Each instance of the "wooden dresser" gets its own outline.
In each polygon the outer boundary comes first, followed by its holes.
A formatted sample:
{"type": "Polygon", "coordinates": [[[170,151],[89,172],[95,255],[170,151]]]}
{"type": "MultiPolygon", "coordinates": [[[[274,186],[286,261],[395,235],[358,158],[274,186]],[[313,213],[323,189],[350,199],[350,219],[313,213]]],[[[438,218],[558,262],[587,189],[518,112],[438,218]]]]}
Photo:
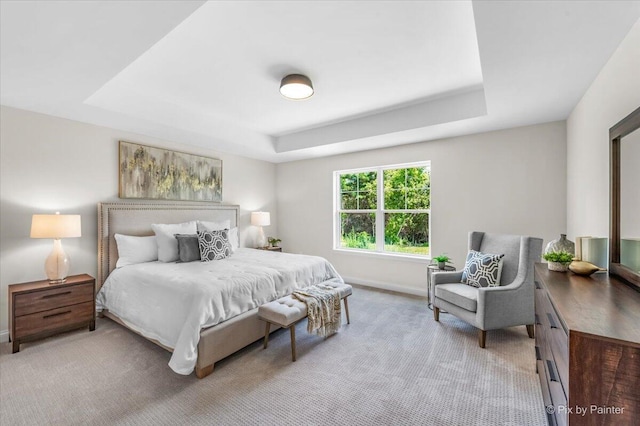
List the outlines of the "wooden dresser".
{"type": "Polygon", "coordinates": [[[95,279],[87,274],[68,277],[64,283],[52,284],[47,280],[8,285],[9,321],[10,340],[12,340],[12,353],[19,352],[21,342],[37,339],[68,330],[88,326],[91,332],[95,329],[95,279]]]}
{"type": "Polygon", "coordinates": [[[640,425],[640,293],[613,277],[599,273],[586,278],[569,272],[550,272],[545,263],[535,265],[535,346],[539,378],[549,425],[640,425]]]}

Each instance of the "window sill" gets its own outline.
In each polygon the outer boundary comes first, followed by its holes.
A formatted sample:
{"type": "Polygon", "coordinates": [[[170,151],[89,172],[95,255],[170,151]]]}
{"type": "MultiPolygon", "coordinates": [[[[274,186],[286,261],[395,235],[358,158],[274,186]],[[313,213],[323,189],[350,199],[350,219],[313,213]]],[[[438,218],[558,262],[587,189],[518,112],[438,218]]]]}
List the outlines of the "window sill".
{"type": "Polygon", "coordinates": [[[386,253],[353,249],[333,248],[334,252],[338,252],[342,254],[347,254],[366,257],[377,258],[385,258],[391,260],[407,261],[412,262],[421,263],[425,263],[427,264],[431,262],[431,258],[430,257],[415,255],[396,253],[386,253]]]}

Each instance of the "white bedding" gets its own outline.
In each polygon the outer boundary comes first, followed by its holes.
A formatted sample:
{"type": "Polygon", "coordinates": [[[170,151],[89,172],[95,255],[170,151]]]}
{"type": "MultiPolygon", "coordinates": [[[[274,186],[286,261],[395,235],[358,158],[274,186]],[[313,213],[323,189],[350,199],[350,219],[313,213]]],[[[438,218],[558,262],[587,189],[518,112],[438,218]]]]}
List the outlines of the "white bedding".
{"type": "Polygon", "coordinates": [[[98,311],[106,309],[119,317],[126,325],[148,338],[156,340],[174,350],[169,365],[176,373],[189,375],[196,365],[198,343],[201,329],[212,326],[302,288],[328,280],[343,283],[342,279],[331,264],[321,257],[270,252],[252,249],[240,248],[231,256],[225,259],[207,262],[172,263],[150,262],[126,266],[112,271],[96,297],[96,306],[98,311]]]}

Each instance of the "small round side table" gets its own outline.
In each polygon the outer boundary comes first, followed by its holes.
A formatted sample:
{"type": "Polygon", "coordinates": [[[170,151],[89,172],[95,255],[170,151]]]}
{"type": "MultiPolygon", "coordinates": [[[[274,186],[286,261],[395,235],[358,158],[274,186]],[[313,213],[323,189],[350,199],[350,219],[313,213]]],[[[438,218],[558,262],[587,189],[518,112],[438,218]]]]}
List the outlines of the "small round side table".
{"type": "MultiPolygon", "coordinates": [[[[427,287],[428,308],[432,310],[432,291],[433,293],[432,284],[432,273],[442,271],[454,271],[457,269],[450,265],[445,265],[444,269],[439,268],[437,264],[431,264],[427,266],[427,287]]],[[[440,312],[446,312],[442,310],[440,312]]]]}

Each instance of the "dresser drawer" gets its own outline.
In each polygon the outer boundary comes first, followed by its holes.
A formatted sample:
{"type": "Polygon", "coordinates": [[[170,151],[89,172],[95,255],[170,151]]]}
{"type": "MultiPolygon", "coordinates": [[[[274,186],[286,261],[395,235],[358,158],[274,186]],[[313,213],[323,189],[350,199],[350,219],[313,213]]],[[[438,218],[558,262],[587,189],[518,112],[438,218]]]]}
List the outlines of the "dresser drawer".
{"type": "Polygon", "coordinates": [[[90,282],[71,286],[67,286],[21,294],[16,295],[14,301],[15,316],[17,317],[45,311],[62,306],[72,305],[84,302],[92,301],[94,297],[94,282],[90,282]]]}
{"type": "Polygon", "coordinates": [[[11,339],[19,339],[23,337],[57,329],[85,322],[88,324],[94,317],[94,308],[93,301],[72,305],[50,310],[21,316],[15,319],[15,335],[11,339]]]}

